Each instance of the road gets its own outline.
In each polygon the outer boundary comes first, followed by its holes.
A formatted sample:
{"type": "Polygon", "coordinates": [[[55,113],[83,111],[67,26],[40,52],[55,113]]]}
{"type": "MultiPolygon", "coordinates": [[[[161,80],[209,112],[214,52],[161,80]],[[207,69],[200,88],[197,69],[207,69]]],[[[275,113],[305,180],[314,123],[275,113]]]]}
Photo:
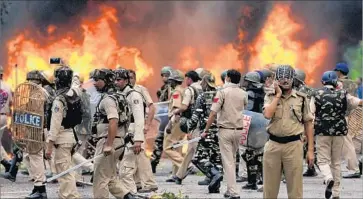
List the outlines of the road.
{"type": "MultiPolygon", "coordinates": [[[[189,198],[198,198],[202,199],[211,198],[223,198],[223,194],[226,189],[226,185],[224,181],[221,188],[221,194],[208,194],[207,187],[197,185],[198,181],[203,179],[204,177],[197,175],[190,175],[184,180],[182,185],[178,185],[171,183],[166,183],[165,181],[171,169],[171,164],[168,160],[163,160],[158,168],[156,175],[156,179],[159,185],[159,189],[157,193],[170,192],[177,194],[180,192],[183,196],[189,196],[189,198]]],[[[31,192],[33,184],[29,181],[29,177],[19,174],[15,183],[9,181],[4,179],[0,179],[1,187],[1,198],[22,198],[31,192]]],[[[323,185],[323,179],[319,173],[319,176],[312,178],[304,178],[304,198],[324,198],[325,185],[323,185]]],[[[363,178],[359,179],[343,179],[341,184],[342,188],[341,194],[341,198],[363,198],[363,178]]],[[[246,183],[238,183],[241,198],[262,198],[262,193],[255,191],[245,191],[240,188],[246,183]]],[[[92,198],[92,186],[78,187],[78,189],[83,198],[92,198]]],[[[49,184],[47,187],[48,198],[57,198],[57,194],[58,184],[49,184]]],[[[279,198],[287,198],[286,184],[282,183],[281,182],[279,198]]],[[[90,176],[84,176],[84,180],[89,182],[90,176]]],[[[344,175],[347,171],[343,169],[343,173],[344,175]]],[[[344,164],[341,168],[345,168],[344,164]]]]}

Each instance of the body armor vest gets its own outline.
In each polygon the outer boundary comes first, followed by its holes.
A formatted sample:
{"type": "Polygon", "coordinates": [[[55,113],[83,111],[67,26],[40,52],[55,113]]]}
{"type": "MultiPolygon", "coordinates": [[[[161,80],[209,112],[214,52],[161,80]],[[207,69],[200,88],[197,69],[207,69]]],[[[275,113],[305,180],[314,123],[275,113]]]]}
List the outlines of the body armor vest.
{"type": "Polygon", "coordinates": [[[325,87],[318,90],[314,93],[316,110],[314,123],[315,135],[334,136],[339,136],[346,135],[348,130],[347,129],[347,123],[345,117],[346,112],[347,108],[347,100],[346,96],[348,91],[342,90],[336,90],[325,87]]]}
{"type": "Polygon", "coordinates": [[[185,117],[189,119],[192,117],[192,114],[195,109],[195,107],[198,95],[202,92],[202,90],[194,88],[193,86],[190,86],[186,89],[190,89],[193,94],[193,99],[194,103],[192,104],[190,103],[187,109],[188,110],[183,111],[181,115],[183,117],[185,117]]]}

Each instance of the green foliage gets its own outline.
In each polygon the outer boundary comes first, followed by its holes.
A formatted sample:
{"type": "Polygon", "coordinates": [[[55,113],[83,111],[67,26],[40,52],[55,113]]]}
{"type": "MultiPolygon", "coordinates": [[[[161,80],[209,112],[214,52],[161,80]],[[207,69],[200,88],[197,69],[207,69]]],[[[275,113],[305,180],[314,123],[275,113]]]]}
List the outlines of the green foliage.
{"type": "Polygon", "coordinates": [[[360,44],[354,47],[352,47],[348,48],[344,54],[344,60],[349,64],[350,68],[349,77],[354,80],[362,76],[362,49],[363,43],[361,40],[360,44]]]}

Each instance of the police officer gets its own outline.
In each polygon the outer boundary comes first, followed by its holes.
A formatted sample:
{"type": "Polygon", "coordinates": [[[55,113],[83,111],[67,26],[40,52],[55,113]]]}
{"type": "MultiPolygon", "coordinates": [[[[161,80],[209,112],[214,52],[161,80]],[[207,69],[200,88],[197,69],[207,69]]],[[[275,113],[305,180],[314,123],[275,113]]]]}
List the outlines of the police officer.
{"type": "Polygon", "coordinates": [[[91,130],[97,135],[98,141],[96,147],[95,157],[96,156],[103,153],[105,156],[96,159],[94,163],[93,186],[93,192],[94,198],[109,198],[109,191],[115,198],[123,198],[125,199],[134,198],[132,194],[127,190],[117,178],[117,164],[124,149],[115,150],[115,148],[124,144],[124,138],[126,134],[128,123],[128,116],[123,107],[120,107],[123,98],[119,99],[115,93],[114,80],[115,82],[115,73],[109,69],[97,69],[94,73],[92,77],[95,80],[94,85],[98,91],[102,93],[101,99],[97,105],[94,117],[94,123],[91,130]]]}
{"type": "MultiPolygon", "coordinates": [[[[135,183],[134,176],[138,168],[138,164],[143,160],[147,159],[145,152],[142,145],[145,142],[144,131],[145,107],[146,108],[144,100],[142,94],[138,92],[131,88],[130,84],[129,71],[123,68],[119,68],[114,71],[116,76],[116,85],[120,92],[126,97],[128,105],[130,106],[131,116],[131,123],[128,132],[134,134],[134,144],[127,147],[125,151],[125,154],[121,162],[120,169],[120,180],[124,187],[129,191],[135,193],[137,192],[137,188],[135,183]]],[[[151,174],[151,167],[150,165],[144,169],[148,169],[151,174]]],[[[154,180],[154,185],[156,184],[154,180]]]]}
{"type": "MultiPolygon", "coordinates": [[[[163,145],[165,126],[166,128],[167,121],[160,121],[160,123],[158,133],[155,140],[153,153],[151,157],[151,160],[152,170],[154,174],[156,172],[156,168],[159,163],[163,150],[163,145]]],[[[171,75],[171,71],[173,70],[171,66],[164,66],[161,71],[161,74],[162,80],[164,84],[163,85],[157,92],[158,101],[160,102],[164,102],[170,100],[172,89],[169,83],[168,84],[168,79],[171,75]]]]}
{"type": "MultiPolygon", "coordinates": [[[[64,102],[64,94],[70,97],[74,95],[73,91],[70,88],[72,82],[73,72],[70,68],[65,66],[61,66],[60,68],[56,69],[54,74],[55,78],[56,92],[57,96],[53,102],[52,109],[52,113],[50,122],[50,126],[48,139],[48,143],[46,151],[46,158],[51,158],[54,145],[55,147],[55,153],[54,157],[55,161],[55,165],[57,173],[64,171],[72,167],[72,156],[71,152],[76,142],[72,129],[67,122],[74,119],[71,115],[67,115],[67,110],[65,106],[68,104],[64,102]]],[[[59,178],[60,186],[58,194],[59,198],[79,198],[80,196],[77,190],[76,185],[76,180],[74,174],[69,173],[59,178]]]]}
{"type": "MultiPolygon", "coordinates": [[[[344,156],[348,163],[348,169],[350,170],[350,174],[343,176],[343,178],[359,178],[361,177],[358,160],[356,155],[355,150],[353,139],[351,133],[348,133],[344,138],[345,140],[343,152],[344,156]]],[[[355,96],[355,92],[357,88],[357,84],[352,80],[348,78],[349,70],[349,66],[345,63],[337,63],[335,68],[334,70],[336,73],[338,77],[338,84],[337,88],[340,89],[345,89],[350,95],[355,96]]],[[[347,119],[348,121],[348,116],[347,119]]]]}
{"type": "MultiPolygon", "coordinates": [[[[199,78],[198,74],[194,71],[188,71],[185,75],[185,80],[187,87],[184,91],[181,107],[174,110],[172,114],[177,115],[181,115],[182,118],[191,119],[194,109],[195,102],[198,96],[198,94],[202,92],[202,88],[199,82],[199,78]]],[[[177,184],[181,184],[183,179],[190,173],[191,173],[193,168],[189,166],[196,150],[197,144],[196,142],[188,145],[188,149],[183,161],[177,172],[175,177],[175,181],[177,184]]],[[[188,132],[188,140],[199,136],[200,133],[197,130],[188,132]]]]}
{"type": "MultiPolygon", "coordinates": [[[[313,89],[308,87],[305,83],[305,81],[306,75],[304,71],[300,69],[295,69],[295,75],[293,83],[293,88],[298,91],[306,94],[308,99],[309,100],[310,100],[313,90],[313,89]]],[[[314,177],[318,175],[314,166],[314,165],[312,166],[307,168],[306,172],[304,172],[303,176],[308,177],[314,177]]],[[[308,153],[307,152],[307,144],[305,141],[304,148],[304,154],[308,153]]],[[[316,148],[314,148],[314,153],[316,157],[316,148]]],[[[315,164],[318,158],[315,158],[315,164]]]]}
{"type": "Polygon", "coordinates": [[[184,96],[183,97],[184,90],[181,86],[184,80],[184,76],[182,72],[177,70],[171,72],[168,80],[173,91],[171,95],[172,96],[169,103],[168,112],[169,122],[165,130],[166,134],[165,134],[163,146],[165,154],[173,163],[172,176],[165,181],[168,182],[175,182],[176,179],[175,176],[183,161],[183,159],[181,147],[175,150],[171,148],[172,144],[184,139],[185,135],[180,128],[180,120],[179,122],[180,116],[175,114],[174,115],[174,111],[182,107],[182,103],[184,96]]]}
{"type": "MultiPolygon", "coordinates": [[[[208,187],[209,193],[219,193],[220,183],[223,179],[223,170],[218,142],[218,135],[217,137],[218,128],[215,120],[209,130],[209,132],[205,138],[199,141],[194,158],[193,157],[192,162],[206,177],[208,182],[198,183],[201,184],[207,183],[208,187]]],[[[193,111],[192,117],[189,119],[185,118],[181,118],[181,128],[183,132],[187,132],[195,130],[199,131],[204,129],[206,125],[210,111],[214,96],[216,95],[216,91],[215,78],[212,74],[207,74],[202,78],[201,85],[204,91],[198,97],[195,103],[195,107],[193,111]]]]}
{"type": "Polygon", "coordinates": [[[313,118],[307,103],[307,95],[292,89],[294,70],[290,65],[280,65],[276,71],[276,78],[278,82],[274,83],[275,89],[275,94],[266,95],[263,114],[268,119],[272,119],[267,128],[270,137],[264,148],[263,166],[264,192],[264,198],[277,198],[280,184],[282,167],[286,178],[289,198],[303,198],[303,180],[302,176],[303,160],[303,148],[302,135],[305,131],[308,141],[308,146],[307,160],[311,167],[314,157],[313,150],[314,146],[313,141],[313,126],[312,122],[313,118]]]}
{"type": "MultiPolygon", "coordinates": [[[[1,128],[7,125],[7,115],[12,112],[11,111],[10,109],[12,101],[12,96],[11,89],[3,80],[3,76],[4,70],[2,66],[0,65],[0,116],[0,138],[2,138],[4,130],[4,128],[1,128]]],[[[11,166],[10,161],[11,161],[8,157],[6,152],[3,147],[1,143],[0,144],[0,155],[1,163],[4,167],[5,169],[5,173],[9,171],[11,166]]]]}
{"type": "Polygon", "coordinates": [[[217,124],[219,128],[219,145],[221,153],[223,168],[227,182],[227,192],[223,195],[227,198],[234,198],[232,199],[240,198],[236,186],[235,159],[235,155],[239,148],[239,143],[241,138],[241,134],[243,123],[243,117],[241,113],[247,104],[248,100],[247,93],[239,87],[241,75],[238,71],[232,69],[227,71],[226,82],[223,89],[219,90],[214,98],[209,117],[204,131],[201,137],[206,137],[215,118],[217,115],[217,124]]]}
{"type": "MultiPolygon", "coordinates": [[[[157,184],[152,173],[152,169],[150,164],[147,164],[149,160],[144,149],[137,157],[136,165],[137,169],[135,175],[135,182],[137,187],[137,191],[141,193],[146,193],[158,190],[157,184]]],[[[147,89],[140,85],[136,84],[136,74],[134,70],[129,70],[129,77],[130,85],[135,91],[139,92],[142,96],[147,109],[147,114],[145,114],[145,119],[144,132],[145,136],[148,132],[155,114],[155,107],[152,99],[147,89]]]]}
{"type": "MultiPolygon", "coordinates": [[[[241,155],[240,157],[241,152],[242,154],[244,153],[243,148],[239,148],[242,149],[240,154],[240,152],[240,150],[237,151],[236,156],[236,167],[235,165],[236,171],[236,181],[238,182],[242,182],[247,181],[247,178],[245,176],[247,172],[245,160],[244,162],[243,158],[241,162],[241,155]],[[239,177],[239,171],[240,163],[242,163],[243,172],[241,177],[240,175],[239,177]]],[[[224,87],[226,75],[228,70],[224,70],[221,74],[221,79],[223,83],[223,85],[218,86],[217,89],[218,90],[222,89],[224,87]]],[[[202,185],[209,184],[209,182],[207,178],[205,179],[205,183],[201,182],[200,184],[202,185]]]]}
{"type": "Polygon", "coordinates": [[[358,105],[362,105],[362,101],[352,95],[348,94],[346,90],[336,90],[338,78],[334,71],[326,71],[322,77],[322,83],[324,87],[317,90],[313,95],[310,104],[312,113],[315,113],[314,128],[318,144],[317,148],[318,156],[318,164],[326,183],[325,198],[329,199],[333,194],[333,198],[339,198],[340,189],[341,167],[342,150],[344,143],[344,138],[348,133],[347,122],[345,118],[346,112],[354,109],[358,107],[358,105]]]}
{"type": "MultiPolygon", "coordinates": [[[[257,72],[248,72],[243,79],[243,86],[246,90],[248,94],[248,102],[246,110],[255,112],[262,113],[262,111],[264,96],[263,86],[261,83],[261,75],[257,72]]],[[[242,156],[246,163],[247,167],[248,183],[241,188],[245,189],[258,190],[257,183],[257,175],[261,175],[261,171],[258,171],[262,169],[262,162],[260,162],[258,157],[263,155],[263,152],[260,150],[256,150],[247,148],[242,156]]]]}

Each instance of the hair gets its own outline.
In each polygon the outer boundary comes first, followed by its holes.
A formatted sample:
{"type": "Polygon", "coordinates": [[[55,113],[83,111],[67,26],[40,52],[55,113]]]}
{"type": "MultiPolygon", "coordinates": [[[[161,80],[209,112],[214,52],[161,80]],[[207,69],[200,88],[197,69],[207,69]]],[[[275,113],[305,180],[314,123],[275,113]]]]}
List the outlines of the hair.
{"type": "Polygon", "coordinates": [[[240,83],[241,77],[241,73],[234,69],[231,69],[227,71],[227,75],[225,75],[231,79],[231,83],[238,84],[240,83]]]}
{"type": "Polygon", "coordinates": [[[193,82],[196,82],[200,80],[198,73],[196,73],[196,72],[192,70],[193,71],[188,71],[185,75],[185,77],[187,77],[191,78],[193,82]]]}
{"type": "Polygon", "coordinates": [[[134,70],[130,69],[129,72],[129,74],[133,74],[135,79],[136,77],[136,72],[134,70]]]}

